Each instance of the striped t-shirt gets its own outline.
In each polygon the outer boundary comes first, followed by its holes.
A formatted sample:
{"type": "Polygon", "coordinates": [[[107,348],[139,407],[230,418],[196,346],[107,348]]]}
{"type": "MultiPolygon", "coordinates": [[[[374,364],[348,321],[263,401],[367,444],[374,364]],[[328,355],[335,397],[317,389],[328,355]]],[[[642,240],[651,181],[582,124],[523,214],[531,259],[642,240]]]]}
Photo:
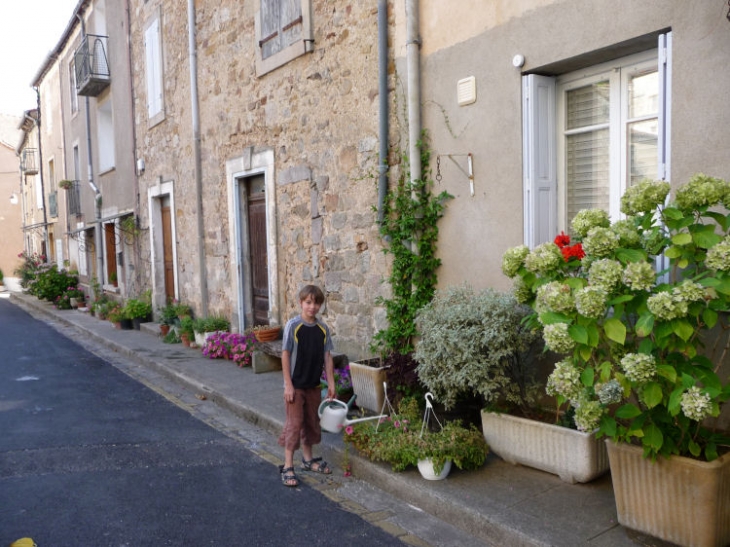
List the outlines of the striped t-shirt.
{"type": "Polygon", "coordinates": [[[315,323],[306,323],[300,315],[287,322],[284,331],[282,349],[290,352],[290,369],[293,387],[297,389],[305,389],[318,387],[324,365],[324,357],[326,352],[333,352],[333,346],[329,329],[325,323],[317,319],[315,323]]]}

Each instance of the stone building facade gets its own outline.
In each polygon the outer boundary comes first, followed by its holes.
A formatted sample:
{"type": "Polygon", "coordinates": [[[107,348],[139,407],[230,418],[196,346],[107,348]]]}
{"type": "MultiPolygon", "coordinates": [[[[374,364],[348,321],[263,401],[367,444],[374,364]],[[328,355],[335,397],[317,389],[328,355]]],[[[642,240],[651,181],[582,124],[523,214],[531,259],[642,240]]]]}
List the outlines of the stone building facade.
{"type": "Polygon", "coordinates": [[[132,66],[137,77],[134,84],[137,156],[145,162],[145,172],[140,178],[140,194],[149,198],[150,251],[157,302],[164,298],[162,248],[154,242],[162,232],[162,203],[174,204],[171,225],[176,253],[175,296],[202,313],[219,313],[232,318],[233,327],[241,330],[263,319],[252,295],[251,234],[247,209],[254,185],[265,194],[267,262],[262,265],[269,281],[265,321],[281,325],[298,310],[297,290],[309,282],[323,287],[327,297],[323,315],[337,337],[338,349],[354,356],[367,353],[372,334],[383,324],[374,301],[386,291],[387,264],[376,223],[378,148],[377,11],[372,4],[341,1],[313,2],[303,19],[311,23],[312,49],[265,73],[257,63],[257,2],[195,2],[195,40],[197,104],[191,94],[191,53],[188,46],[188,6],[181,2],[133,0],[132,5],[132,66]],[[160,59],[163,90],[162,109],[150,115],[148,93],[154,86],[143,76],[151,63],[149,56],[155,29],[159,29],[160,59]],[[199,202],[202,206],[202,226],[198,225],[199,202]],[[199,122],[199,141],[195,128],[199,122]]]}

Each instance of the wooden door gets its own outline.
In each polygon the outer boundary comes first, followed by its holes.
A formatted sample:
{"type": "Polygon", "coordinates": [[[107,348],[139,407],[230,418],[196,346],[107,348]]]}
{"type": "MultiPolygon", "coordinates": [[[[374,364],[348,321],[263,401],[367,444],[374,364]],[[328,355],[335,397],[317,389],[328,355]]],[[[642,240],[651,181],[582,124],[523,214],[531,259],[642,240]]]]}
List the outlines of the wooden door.
{"type": "Polygon", "coordinates": [[[255,325],[268,325],[269,299],[268,266],[267,257],[266,224],[266,207],[264,175],[257,175],[246,180],[247,191],[248,243],[248,247],[250,251],[249,261],[250,261],[253,318],[255,325]]]}
{"type": "Polygon", "coordinates": [[[107,279],[109,283],[115,286],[118,286],[116,259],[116,243],[115,224],[112,222],[104,225],[106,256],[107,279]]]}
{"type": "Polygon", "coordinates": [[[173,249],[170,199],[167,197],[162,200],[161,207],[161,221],[163,241],[164,280],[164,290],[167,303],[175,298],[174,275],[174,268],[173,249]]]}

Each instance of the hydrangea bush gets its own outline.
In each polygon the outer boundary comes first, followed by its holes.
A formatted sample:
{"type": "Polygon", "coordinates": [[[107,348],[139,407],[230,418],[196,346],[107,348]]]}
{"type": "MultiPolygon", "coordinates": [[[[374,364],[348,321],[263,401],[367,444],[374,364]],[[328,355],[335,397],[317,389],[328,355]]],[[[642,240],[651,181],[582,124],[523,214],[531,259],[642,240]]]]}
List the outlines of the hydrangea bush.
{"type": "Polygon", "coordinates": [[[641,444],[647,458],[677,454],[710,461],[718,457],[718,446],[730,446],[729,437],[708,427],[709,418],[718,417],[721,406],[730,396],[730,384],[718,375],[720,366],[727,363],[730,331],[727,320],[730,303],[730,183],[700,174],[678,189],[671,204],[665,205],[671,186],[665,182],[644,181],[628,189],[620,202],[626,218],[611,224],[605,211],[584,209],[571,221],[572,235],[562,234],[530,251],[525,245],[509,249],[503,256],[502,272],[514,279],[516,299],[534,309],[529,323],[542,331],[546,347],[564,356],[549,377],[547,391],[562,404],[568,404],[575,409],[574,422],[581,431],[597,431],[617,442],[641,444]]]}

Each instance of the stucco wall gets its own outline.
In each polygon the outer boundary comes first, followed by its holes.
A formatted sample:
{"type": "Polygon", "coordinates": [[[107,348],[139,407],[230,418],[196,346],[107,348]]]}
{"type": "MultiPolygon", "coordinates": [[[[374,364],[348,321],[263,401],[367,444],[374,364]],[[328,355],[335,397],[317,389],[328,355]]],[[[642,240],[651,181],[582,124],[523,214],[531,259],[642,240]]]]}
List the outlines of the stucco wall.
{"type": "MultiPolygon", "coordinates": [[[[15,277],[14,270],[21,264],[17,256],[23,249],[23,237],[21,227],[22,220],[21,199],[19,192],[20,183],[19,160],[13,147],[0,142],[0,231],[2,243],[0,247],[0,268],[3,272],[5,278],[15,277]],[[10,200],[12,194],[16,195],[17,201],[13,204],[10,200]]],[[[3,116],[1,121],[5,122],[7,118],[3,116]]],[[[18,120],[13,117],[16,127],[18,120]]]]}
{"type": "MultiPolygon", "coordinates": [[[[667,29],[673,30],[671,121],[671,181],[677,185],[699,171],[725,178],[730,177],[730,163],[725,152],[730,145],[729,112],[725,93],[730,85],[730,73],[723,68],[730,49],[730,27],[723,2],[645,1],[563,0],[551,2],[494,3],[481,9],[477,2],[451,3],[421,1],[422,63],[422,105],[424,124],[431,134],[434,155],[441,155],[442,187],[455,195],[442,222],[439,250],[444,263],[439,276],[440,286],[469,282],[475,286],[510,287],[500,268],[503,250],[523,242],[521,75],[570,59],[667,29]],[[445,155],[473,153],[476,196],[470,198],[467,178],[445,155]],[[456,98],[456,81],[469,76],[476,77],[477,102],[459,108],[456,98]],[[510,63],[515,54],[523,54],[527,62],[520,70],[510,63]],[[453,24],[447,32],[446,20],[453,24]]],[[[398,69],[404,69],[403,48],[396,44],[398,69]]],[[[465,171],[467,159],[454,157],[465,171]]]]}

